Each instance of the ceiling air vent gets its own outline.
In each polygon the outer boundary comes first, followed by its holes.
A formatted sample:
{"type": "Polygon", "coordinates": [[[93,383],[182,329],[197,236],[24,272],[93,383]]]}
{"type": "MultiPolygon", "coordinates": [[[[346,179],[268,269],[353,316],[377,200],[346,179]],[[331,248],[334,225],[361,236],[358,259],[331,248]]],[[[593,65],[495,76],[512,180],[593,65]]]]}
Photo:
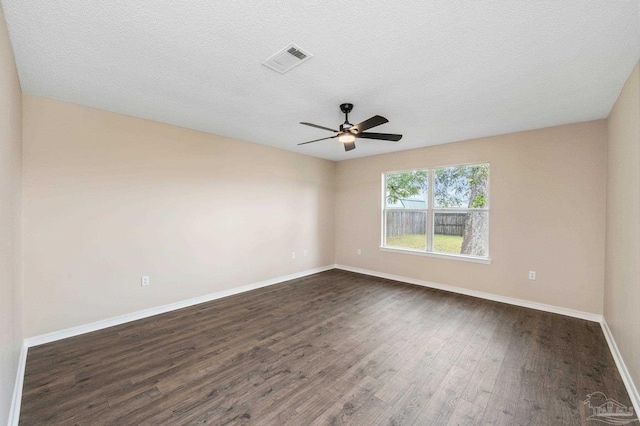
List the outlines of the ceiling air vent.
{"type": "Polygon", "coordinates": [[[263,65],[281,73],[284,73],[292,69],[310,59],[313,55],[303,50],[294,44],[291,44],[276,53],[263,62],[263,65]]]}

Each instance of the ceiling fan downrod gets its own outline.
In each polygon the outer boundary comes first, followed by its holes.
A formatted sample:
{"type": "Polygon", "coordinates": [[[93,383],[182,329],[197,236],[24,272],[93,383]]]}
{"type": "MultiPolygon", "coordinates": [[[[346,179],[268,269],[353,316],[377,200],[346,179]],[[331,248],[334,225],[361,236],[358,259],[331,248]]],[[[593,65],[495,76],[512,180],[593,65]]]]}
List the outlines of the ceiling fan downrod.
{"type": "Polygon", "coordinates": [[[345,121],[344,123],[340,125],[340,131],[342,132],[346,132],[354,126],[348,120],[348,114],[352,111],[353,107],[353,104],[349,103],[344,103],[340,105],[341,112],[342,111],[345,115],[345,121]]]}

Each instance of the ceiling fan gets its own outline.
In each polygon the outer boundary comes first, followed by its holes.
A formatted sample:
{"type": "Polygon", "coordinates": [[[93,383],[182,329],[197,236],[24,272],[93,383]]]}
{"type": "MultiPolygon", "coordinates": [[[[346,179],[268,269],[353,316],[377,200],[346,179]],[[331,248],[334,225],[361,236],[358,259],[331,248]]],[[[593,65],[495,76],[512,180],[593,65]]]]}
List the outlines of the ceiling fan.
{"type": "Polygon", "coordinates": [[[353,104],[347,103],[340,104],[341,111],[345,114],[345,122],[339,126],[339,131],[326,127],[306,122],[299,122],[301,124],[338,133],[333,136],[300,143],[297,145],[302,145],[329,139],[338,138],[338,140],[344,144],[345,151],[349,151],[355,149],[355,138],[374,139],[398,142],[403,136],[399,134],[378,133],[366,132],[364,131],[388,122],[386,118],[376,115],[356,125],[349,123],[348,118],[348,114],[353,110],[353,104]]]}

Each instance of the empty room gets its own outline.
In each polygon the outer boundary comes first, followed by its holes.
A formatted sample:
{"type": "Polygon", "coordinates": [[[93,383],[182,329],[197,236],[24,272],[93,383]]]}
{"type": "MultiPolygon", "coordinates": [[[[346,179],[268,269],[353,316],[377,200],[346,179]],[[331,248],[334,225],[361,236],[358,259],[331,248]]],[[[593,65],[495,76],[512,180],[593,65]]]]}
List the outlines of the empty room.
{"type": "Polygon", "coordinates": [[[607,425],[638,424],[640,371],[640,0],[541,1],[525,0],[433,0],[401,2],[329,1],[212,2],[0,0],[0,425],[607,425]]]}

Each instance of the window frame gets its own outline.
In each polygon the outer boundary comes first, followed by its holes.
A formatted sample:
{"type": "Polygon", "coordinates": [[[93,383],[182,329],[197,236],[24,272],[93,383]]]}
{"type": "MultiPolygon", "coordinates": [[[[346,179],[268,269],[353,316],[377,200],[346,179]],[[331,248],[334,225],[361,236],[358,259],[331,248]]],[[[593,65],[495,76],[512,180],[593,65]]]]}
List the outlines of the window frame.
{"type": "Polygon", "coordinates": [[[490,207],[491,202],[490,189],[490,178],[491,170],[490,161],[481,162],[431,167],[427,168],[418,168],[386,172],[382,172],[381,236],[379,250],[384,251],[455,260],[486,264],[491,264],[489,245],[490,207]],[[386,245],[386,236],[387,210],[395,210],[387,208],[387,176],[389,175],[426,170],[428,176],[426,204],[426,209],[403,209],[403,211],[424,212],[426,216],[425,232],[426,236],[426,246],[425,250],[406,248],[386,245]],[[433,243],[435,227],[435,214],[440,213],[456,213],[479,212],[487,212],[487,256],[480,256],[439,252],[433,251],[433,243]],[[489,165],[487,181],[487,202],[485,207],[479,208],[454,207],[450,208],[436,208],[434,191],[435,185],[435,170],[456,167],[480,166],[478,165],[489,165]]]}

